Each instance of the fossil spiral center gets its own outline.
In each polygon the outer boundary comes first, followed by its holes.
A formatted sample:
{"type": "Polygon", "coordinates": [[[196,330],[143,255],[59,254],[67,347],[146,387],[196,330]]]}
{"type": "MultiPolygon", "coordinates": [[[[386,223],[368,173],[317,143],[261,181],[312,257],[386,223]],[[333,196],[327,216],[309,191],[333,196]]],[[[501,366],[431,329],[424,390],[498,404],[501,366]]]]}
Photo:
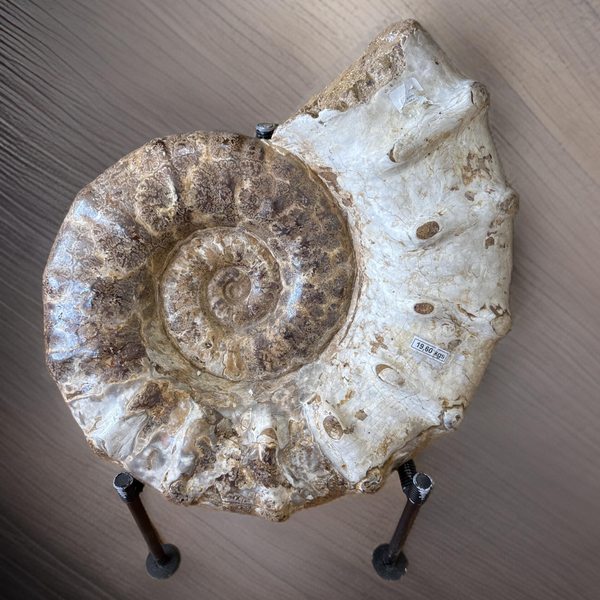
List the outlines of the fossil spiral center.
{"type": "Polygon", "coordinates": [[[278,263],[264,242],[245,230],[234,228],[215,228],[197,232],[179,248],[165,270],[162,283],[162,299],[168,334],[185,356],[199,367],[215,375],[235,380],[248,377],[249,363],[253,362],[254,339],[260,332],[260,322],[276,310],[282,287],[278,263]]]}
{"type": "Polygon", "coordinates": [[[274,307],[273,303],[276,299],[275,295],[267,296],[264,283],[268,283],[268,288],[273,281],[265,282],[265,277],[268,279],[264,263],[258,269],[246,264],[233,266],[228,266],[218,269],[208,284],[207,293],[207,301],[213,314],[229,327],[246,326],[261,318],[274,307]]]}
{"type": "Polygon", "coordinates": [[[236,304],[245,299],[249,295],[252,286],[249,278],[242,274],[241,276],[233,281],[228,282],[223,289],[223,293],[226,300],[233,304],[236,304]]]}

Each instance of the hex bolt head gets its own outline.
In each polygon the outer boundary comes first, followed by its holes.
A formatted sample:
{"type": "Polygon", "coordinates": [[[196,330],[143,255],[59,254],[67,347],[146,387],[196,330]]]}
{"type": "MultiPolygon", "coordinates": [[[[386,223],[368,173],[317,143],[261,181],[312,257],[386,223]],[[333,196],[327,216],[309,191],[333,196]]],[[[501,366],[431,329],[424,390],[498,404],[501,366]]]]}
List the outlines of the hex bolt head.
{"type": "Polygon", "coordinates": [[[130,503],[136,500],[139,496],[144,487],[143,483],[136,479],[130,474],[125,472],[121,472],[114,478],[113,485],[121,498],[126,503],[130,503]]]}
{"type": "Polygon", "coordinates": [[[416,473],[413,477],[412,484],[407,492],[408,499],[412,504],[421,505],[425,503],[433,487],[434,483],[430,477],[424,473],[416,473]]]}

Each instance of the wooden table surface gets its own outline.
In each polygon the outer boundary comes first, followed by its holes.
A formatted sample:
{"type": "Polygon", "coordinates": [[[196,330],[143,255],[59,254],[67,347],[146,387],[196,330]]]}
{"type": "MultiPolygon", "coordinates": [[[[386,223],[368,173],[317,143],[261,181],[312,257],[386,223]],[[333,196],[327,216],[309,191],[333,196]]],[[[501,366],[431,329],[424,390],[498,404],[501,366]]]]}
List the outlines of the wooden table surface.
{"type": "Polygon", "coordinates": [[[1,394],[0,597],[33,600],[44,598],[301,599],[565,599],[599,598],[600,578],[600,233],[600,3],[581,0],[318,1],[6,0],[0,4],[2,56],[0,167],[1,394]],[[417,465],[434,477],[437,485],[406,546],[411,568],[403,582],[380,581],[370,565],[372,549],[390,536],[404,500],[396,479],[375,496],[349,497],[300,513],[282,525],[206,509],[173,507],[152,489],[143,493],[147,507],[165,539],[177,543],[184,557],[179,573],[169,582],[154,582],[144,571],[144,544],[110,482],[118,469],[94,457],[45,368],[42,329],[41,276],[51,244],[76,192],[119,158],[154,137],[194,130],[224,130],[252,134],[256,121],[282,121],[359,56],[372,37],[393,21],[408,17],[419,19],[462,71],[487,85],[492,97],[491,126],[509,181],[521,196],[521,210],[516,220],[515,266],[512,290],[513,331],[498,347],[461,430],[438,441],[418,458],[417,465]]]}

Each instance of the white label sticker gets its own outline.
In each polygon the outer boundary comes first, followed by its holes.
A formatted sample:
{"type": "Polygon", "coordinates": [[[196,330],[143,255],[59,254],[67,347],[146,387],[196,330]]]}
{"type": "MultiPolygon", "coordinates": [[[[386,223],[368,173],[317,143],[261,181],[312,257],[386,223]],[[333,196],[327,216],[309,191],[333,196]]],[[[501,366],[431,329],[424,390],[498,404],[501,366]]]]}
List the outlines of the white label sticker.
{"type": "Polygon", "coordinates": [[[446,351],[416,336],[415,336],[411,343],[410,347],[420,353],[430,357],[440,363],[445,363],[450,353],[446,351]]]}

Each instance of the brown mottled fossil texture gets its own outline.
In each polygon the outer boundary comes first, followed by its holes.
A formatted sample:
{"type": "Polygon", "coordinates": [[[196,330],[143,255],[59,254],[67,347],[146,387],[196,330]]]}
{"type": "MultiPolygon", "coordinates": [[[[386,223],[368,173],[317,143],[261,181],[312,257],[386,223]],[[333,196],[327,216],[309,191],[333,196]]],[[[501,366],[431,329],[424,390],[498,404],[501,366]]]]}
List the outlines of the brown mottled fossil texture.
{"type": "Polygon", "coordinates": [[[269,142],[229,133],[191,133],[154,140],[120,160],[78,194],[58,234],[44,274],[45,329],[48,367],[95,454],[118,464],[177,504],[202,504],[280,521],[301,508],[314,506],[347,493],[377,491],[392,470],[441,435],[458,427],[497,343],[510,329],[508,298],[512,259],[512,222],[519,201],[506,182],[487,124],[488,94],[482,85],[462,76],[417,22],[404,20],[381,32],[356,63],[277,130],[269,142]]]}

